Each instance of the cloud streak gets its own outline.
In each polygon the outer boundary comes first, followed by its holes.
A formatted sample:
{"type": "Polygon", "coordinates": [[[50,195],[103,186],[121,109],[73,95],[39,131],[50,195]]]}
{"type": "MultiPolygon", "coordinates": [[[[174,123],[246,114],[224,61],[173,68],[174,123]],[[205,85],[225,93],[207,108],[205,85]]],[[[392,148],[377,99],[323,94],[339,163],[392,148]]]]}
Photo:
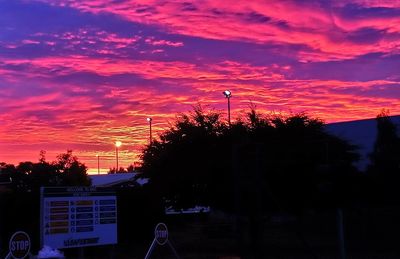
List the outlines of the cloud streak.
{"type": "Polygon", "coordinates": [[[103,13],[110,13],[138,23],[153,24],[174,33],[210,39],[243,41],[261,44],[270,43],[281,44],[302,45],[310,49],[298,55],[305,61],[338,60],[351,58],[373,52],[390,53],[398,49],[399,45],[393,42],[393,37],[399,39],[400,23],[398,17],[399,11],[396,5],[390,6],[385,1],[381,5],[388,9],[384,12],[368,12],[369,16],[361,15],[349,17],[348,13],[367,13],[371,6],[380,7],[378,3],[372,4],[373,1],[355,1],[354,5],[324,1],[301,2],[297,1],[268,1],[267,3],[258,1],[236,1],[234,5],[228,2],[220,0],[210,0],[188,4],[180,1],[142,0],[116,2],[109,0],[92,0],[83,2],[67,0],[62,1],[46,0],[44,1],[54,5],[68,6],[82,11],[96,14],[103,13]],[[375,35],[376,41],[371,44],[363,44],[359,42],[365,38],[375,35]],[[391,15],[387,15],[390,7],[396,7],[391,15]],[[369,29],[369,35],[364,35],[359,31],[369,29]]]}

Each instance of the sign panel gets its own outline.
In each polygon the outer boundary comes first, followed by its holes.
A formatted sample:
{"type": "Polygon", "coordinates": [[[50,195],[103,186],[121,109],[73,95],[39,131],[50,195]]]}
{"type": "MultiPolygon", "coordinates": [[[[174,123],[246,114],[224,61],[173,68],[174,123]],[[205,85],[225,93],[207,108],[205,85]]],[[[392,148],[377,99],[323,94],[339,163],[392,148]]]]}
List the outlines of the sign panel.
{"type": "Polygon", "coordinates": [[[155,228],[155,238],[156,242],[160,245],[164,245],[168,240],[168,231],[167,226],[163,223],[158,223],[155,228]]]}
{"type": "Polygon", "coordinates": [[[10,239],[9,244],[9,248],[10,254],[13,258],[20,259],[24,258],[29,254],[31,246],[29,235],[24,232],[20,231],[14,233],[10,239]]]}
{"type": "Polygon", "coordinates": [[[113,244],[117,244],[117,201],[115,193],[108,190],[91,187],[45,187],[41,189],[41,243],[42,247],[45,245],[54,248],[67,248],[113,244]]]}

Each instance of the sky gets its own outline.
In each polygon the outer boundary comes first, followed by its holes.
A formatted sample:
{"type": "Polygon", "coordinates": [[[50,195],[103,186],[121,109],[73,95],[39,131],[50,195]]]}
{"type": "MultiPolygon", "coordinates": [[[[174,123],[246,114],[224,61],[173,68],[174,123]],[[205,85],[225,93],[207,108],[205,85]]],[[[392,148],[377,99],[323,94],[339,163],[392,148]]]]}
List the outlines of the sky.
{"type": "Polygon", "coordinates": [[[102,173],[115,165],[115,140],[121,141],[122,145],[119,149],[119,165],[125,167],[139,160],[139,155],[149,138],[149,125],[145,118],[152,117],[154,137],[170,127],[178,113],[190,111],[197,104],[222,112],[227,118],[227,102],[222,93],[226,88],[232,91],[231,106],[233,118],[237,118],[253,104],[259,112],[287,114],[301,112],[323,119],[326,123],[373,118],[383,109],[388,109],[392,115],[400,113],[400,1],[384,0],[311,0],[307,1],[265,0],[200,0],[196,1],[160,0],[0,0],[0,161],[16,164],[22,161],[37,161],[41,150],[45,150],[47,159],[54,160],[56,155],[71,150],[88,166],[90,174],[97,171],[98,154],[102,173]]]}

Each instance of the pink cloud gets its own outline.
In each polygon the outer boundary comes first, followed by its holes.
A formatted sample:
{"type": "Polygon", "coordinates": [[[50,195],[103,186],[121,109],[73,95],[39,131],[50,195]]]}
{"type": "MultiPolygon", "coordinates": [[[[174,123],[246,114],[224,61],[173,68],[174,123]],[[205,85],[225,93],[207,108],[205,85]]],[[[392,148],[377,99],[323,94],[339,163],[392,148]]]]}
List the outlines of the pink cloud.
{"type": "MultiPolygon", "coordinates": [[[[300,53],[300,59],[305,59],[309,61],[348,59],[373,52],[379,52],[390,53],[398,48],[398,44],[389,38],[384,38],[373,44],[362,44],[350,41],[346,37],[349,32],[353,32],[362,28],[374,28],[391,32],[400,32],[400,21],[396,18],[385,17],[375,18],[358,18],[351,19],[343,17],[337,12],[338,5],[333,5],[328,8],[313,2],[281,1],[237,1],[233,4],[223,0],[209,0],[203,1],[199,4],[193,3],[195,7],[189,14],[182,14],[182,1],[171,1],[160,3],[160,0],[141,0],[118,2],[114,2],[110,0],[92,0],[83,2],[79,1],[63,1],[45,0],[52,4],[64,4],[86,12],[99,13],[111,13],[132,21],[147,24],[153,24],[161,26],[171,32],[210,39],[243,41],[256,43],[301,44],[309,47],[311,51],[321,55],[311,55],[307,58],[300,53]],[[257,21],[251,20],[253,15],[257,21]]],[[[362,1],[358,0],[354,2],[366,5],[373,3],[370,1],[362,1]]]]}
{"type": "Polygon", "coordinates": [[[340,6],[342,7],[350,3],[356,4],[365,7],[372,8],[376,7],[393,8],[400,8],[400,2],[391,0],[378,0],[380,1],[374,0],[354,0],[350,1],[344,0],[340,0],[338,1],[334,1],[333,4],[337,5],[335,6],[340,6]]]}
{"type": "Polygon", "coordinates": [[[97,34],[100,36],[107,36],[104,38],[99,38],[100,40],[104,42],[117,43],[122,46],[126,46],[133,43],[137,42],[141,37],[139,36],[131,37],[133,38],[120,37],[113,33],[104,33],[102,34],[97,34]]]}
{"type": "Polygon", "coordinates": [[[22,44],[40,44],[40,42],[35,40],[25,39],[27,40],[22,40],[22,44]]]}
{"type": "MultiPolygon", "coordinates": [[[[68,31],[61,33],[50,34],[48,33],[35,33],[31,35],[37,39],[45,38],[44,43],[50,46],[60,45],[65,49],[70,49],[90,51],[93,50],[100,54],[112,54],[118,56],[119,54],[118,50],[130,46],[132,46],[140,40],[142,36],[136,35],[129,37],[124,37],[117,34],[98,29],[97,27],[84,27],[74,30],[68,31]]],[[[37,40],[23,40],[24,44],[41,43],[37,40]]]]}
{"type": "Polygon", "coordinates": [[[147,43],[154,46],[161,46],[163,45],[175,47],[180,47],[184,46],[184,43],[182,42],[176,42],[165,40],[155,40],[154,37],[150,37],[145,40],[146,44],[147,43]]]}
{"type": "Polygon", "coordinates": [[[162,49],[158,49],[154,50],[151,52],[153,54],[158,53],[162,53],[165,51],[162,49]]]}

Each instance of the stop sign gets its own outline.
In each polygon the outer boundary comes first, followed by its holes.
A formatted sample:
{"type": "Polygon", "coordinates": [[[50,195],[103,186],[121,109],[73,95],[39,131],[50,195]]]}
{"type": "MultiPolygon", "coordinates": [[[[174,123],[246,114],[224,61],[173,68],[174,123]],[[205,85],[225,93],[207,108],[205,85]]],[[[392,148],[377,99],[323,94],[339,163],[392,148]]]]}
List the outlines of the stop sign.
{"type": "Polygon", "coordinates": [[[168,231],[167,226],[163,223],[159,223],[156,225],[155,232],[155,238],[156,242],[160,245],[164,245],[168,240],[168,231]]]}
{"type": "Polygon", "coordinates": [[[19,232],[14,233],[11,238],[9,244],[9,250],[12,257],[16,259],[22,259],[26,257],[29,254],[31,246],[29,235],[26,233],[21,231],[17,231],[19,232]]]}

